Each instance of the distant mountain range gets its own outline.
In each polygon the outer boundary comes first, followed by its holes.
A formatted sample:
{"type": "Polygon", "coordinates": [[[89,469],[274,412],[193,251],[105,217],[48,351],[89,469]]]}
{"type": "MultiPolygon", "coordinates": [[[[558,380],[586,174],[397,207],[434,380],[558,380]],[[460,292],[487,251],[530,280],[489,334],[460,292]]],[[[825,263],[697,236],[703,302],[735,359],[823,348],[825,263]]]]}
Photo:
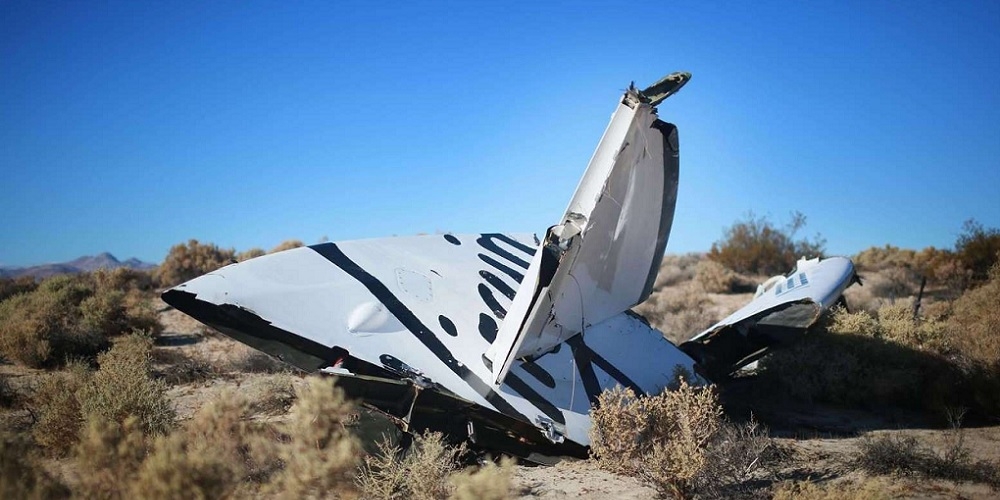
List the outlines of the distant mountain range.
{"type": "Polygon", "coordinates": [[[12,267],[0,266],[0,278],[14,278],[27,275],[39,278],[45,278],[55,275],[95,271],[102,268],[107,269],[113,269],[124,267],[141,270],[151,269],[157,265],[131,258],[121,262],[111,253],[105,252],[95,256],[84,256],[68,262],[38,265],[29,267],[12,267]]]}

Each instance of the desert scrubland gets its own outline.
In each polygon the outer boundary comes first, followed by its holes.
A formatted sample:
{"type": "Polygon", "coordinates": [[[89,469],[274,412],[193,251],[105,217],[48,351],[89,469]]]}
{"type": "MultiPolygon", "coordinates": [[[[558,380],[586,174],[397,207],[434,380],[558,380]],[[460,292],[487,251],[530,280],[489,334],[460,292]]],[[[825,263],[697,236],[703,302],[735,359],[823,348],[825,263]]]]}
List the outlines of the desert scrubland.
{"type": "MultiPolygon", "coordinates": [[[[175,246],[155,271],[122,269],[53,277],[0,280],[0,498],[304,498],[992,498],[1000,491],[1000,232],[969,223],[952,249],[873,247],[853,256],[864,285],[848,289],[845,308],[835,309],[793,347],[771,354],[724,383],[702,387],[680,372],[674,390],[643,398],[624,391],[606,391],[594,413],[592,458],[544,467],[478,454],[437,434],[419,435],[406,453],[397,450],[398,431],[384,418],[343,397],[332,378],[300,373],[213,331],[158,300],[158,291],[229,262],[265,254],[259,249],[237,252],[194,241],[175,246]]],[[[738,222],[706,253],[665,256],[651,298],[634,308],[677,344],[751,300],[757,284],[778,272],[790,270],[799,255],[823,253],[822,239],[795,239],[803,218],[781,228],[753,216],[738,222]]],[[[302,244],[291,240],[272,251],[302,244]]]]}

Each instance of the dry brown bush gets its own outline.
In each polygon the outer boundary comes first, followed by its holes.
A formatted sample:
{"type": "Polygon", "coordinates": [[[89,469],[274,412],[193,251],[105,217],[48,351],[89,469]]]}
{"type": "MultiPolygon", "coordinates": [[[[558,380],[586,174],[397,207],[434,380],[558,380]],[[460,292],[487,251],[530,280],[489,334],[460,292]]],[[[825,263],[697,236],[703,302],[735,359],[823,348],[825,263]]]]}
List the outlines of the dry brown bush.
{"type": "Polygon", "coordinates": [[[786,481],[779,484],[773,492],[773,500],[888,500],[897,497],[903,491],[899,487],[881,479],[866,478],[856,483],[847,481],[818,483],[810,481],[786,481]]]}
{"type": "Polygon", "coordinates": [[[649,323],[664,333],[666,337],[673,342],[678,343],[714,324],[718,320],[710,310],[711,302],[703,290],[691,282],[674,287],[667,287],[653,294],[644,302],[632,309],[637,313],[645,317],[649,323]]]}
{"type": "Polygon", "coordinates": [[[232,371],[247,373],[282,373],[291,371],[290,366],[282,362],[271,356],[242,344],[240,344],[234,348],[228,362],[228,369],[232,371]]]}
{"type": "Polygon", "coordinates": [[[55,276],[44,281],[33,291],[17,295],[0,303],[0,353],[10,359],[32,367],[51,366],[63,362],[68,358],[91,358],[108,346],[108,339],[140,328],[155,335],[162,329],[151,306],[148,293],[141,290],[143,275],[134,271],[101,271],[90,274],[55,276]]]}
{"type": "Polygon", "coordinates": [[[282,242],[273,248],[268,252],[269,254],[300,247],[304,246],[303,242],[299,240],[291,239],[293,240],[287,240],[282,242]]]}
{"type": "Polygon", "coordinates": [[[37,287],[37,283],[34,277],[30,276],[23,276],[16,278],[0,278],[0,303],[8,298],[19,294],[33,292],[37,287]]]}
{"type": "Polygon", "coordinates": [[[88,422],[75,451],[80,479],[73,495],[81,498],[108,499],[129,498],[128,486],[134,481],[138,470],[151,447],[150,439],[144,434],[138,419],[130,416],[120,423],[109,421],[100,417],[93,417],[88,422]]]}
{"type": "Polygon", "coordinates": [[[384,437],[378,444],[378,451],[374,454],[367,456],[358,476],[358,485],[364,498],[376,500],[392,500],[403,499],[430,500],[446,498],[450,492],[449,477],[458,468],[456,457],[465,452],[464,443],[457,448],[448,447],[441,433],[426,432],[415,436],[409,449],[404,451],[393,445],[388,437],[384,437]]]}
{"type": "Polygon", "coordinates": [[[240,389],[249,405],[249,409],[252,414],[282,414],[289,410],[296,398],[292,375],[286,373],[253,376],[241,384],[240,389]]]}
{"type": "Polygon", "coordinates": [[[78,362],[68,364],[66,370],[46,376],[33,393],[28,404],[37,421],[31,430],[36,442],[52,454],[61,455],[71,450],[77,441],[83,420],[81,413],[77,392],[88,383],[91,376],[88,365],[78,362]]]}
{"type": "Polygon", "coordinates": [[[717,262],[710,260],[705,260],[698,263],[696,267],[696,274],[695,278],[697,281],[707,293],[728,293],[732,292],[734,287],[737,283],[737,277],[735,273],[717,262]]]}
{"type": "Polygon", "coordinates": [[[983,285],[965,293],[953,303],[948,328],[955,344],[964,355],[988,365],[993,365],[1000,371],[1000,263],[996,263],[990,271],[988,281],[983,285]]]}
{"type": "Polygon", "coordinates": [[[784,228],[777,228],[765,217],[758,217],[751,213],[742,221],[738,221],[725,231],[723,239],[713,244],[707,257],[739,273],[755,275],[772,275],[784,273],[794,268],[798,259],[802,257],[823,257],[825,242],[819,235],[812,240],[806,239],[794,240],[795,233],[805,225],[806,217],[802,214],[795,211],[789,224],[784,228]]]}
{"type": "Polygon", "coordinates": [[[0,498],[9,499],[35,499],[68,498],[70,493],[67,488],[49,475],[43,468],[34,452],[32,444],[23,436],[0,432],[0,498]]]}
{"type": "Polygon", "coordinates": [[[690,386],[681,376],[676,390],[666,390],[658,395],[637,397],[631,390],[619,387],[602,393],[596,406],[591,412],[591,453],[601,468],[638,477],[650,483],[663,495],[686,496],[693,492],[699,475],[706,467],[709,442],[722,423],[722,410],[714,389],[690,386]]]}
{"type": "Polygon", "coordinates": [[[166,433],[174,423],[175,412],[166,394],[166,385],[162,380],[153,380],[151,358],[152,340],[147,336],[137,333],[120,339],[111,349],[98,357],[99,368],[79,391],[80,409],[85,419],[100,417],[110,421],[120,423],[130,416],[136,418],[144,432],[152,434],[166,433]]]}
{"type": "Polygon", "coordinates": [[[686,254],[671,254],[665,255],[659,268],[657,276],[654,283],[653,289],[658,290],[666,286],[671,286],[694,279],[697,264],[705,259],[704,254],[696,253],[688,253],[686,254]]]}
{"type": "Polygon", "coordinates": [[[169,435],[157,439],[154,449],[138,470],[135,480],[125,491],[138,498],[215,498],[256,496],[260,494],[260,486],[271,478],[281,465],[275,453],[275,437],[267,426],[256,425],[249,421],[249,409],[244,399],[231,392],[224,392],[217,400],[198,411],[193,418],[182,427],[169,435]]]}
{"type": "Polygon", "coordinates": [[[245,251],[240,252],[236,254],[235,259],[238,262],[242,262],[258,257],[265,255],[266,253],[263,249],[255,247],[245,251]]]}
{"type": "Polygon", "coordinates": [[[82,301],[92,295],[94,291],[78,276],[58,276],[42,282],[34,292],[14,296],[0,303],[0,350],[5,358],[33,367],[41,367],[65,361],[67,356],[78,356],[89,357],[106,347],[107,341],[100,333],[84,328],[81,322],[81,312],[79,307],[82,301]]]}
{"type": "Polygon", "coordinates": [[[503,500],[510,498],[515,460],[509,457],[503,457],[498,464],[492,461],[487,461],[482,467],[470,467],[451,475],[449,481],[453,487],[453,491],[449,498],[453,500],[503,500]]]}
{"type": "Polygon", "coordinates": [[[191,239],[185,244],[174,245],[170,250],[164,261],[157,269],[155,275],[160,286],[165,287],[176,285],[220,268],[234,261],[235,253],[234,249],[222,249],[211,243],[202,244],[195,239],[191,239]]]}
{"type": "Polygon", "coordinates": [[[297,400],[290,413],[291,417],[285,430],[290,439],[280,444],[276,453],[286,464],[270,484],[274,491],[291,498],[315,498],[350,494],[360,455],[361,447],[357,439],[349,433],[346,424],[353,414],[353,406],[345,397],[343,391],[334,386],[333,380],[325,377],[315,377],[297,390],[297,400]]]}
{"type": "Polygon", "coordinates": [[[955,243],[955,253],[965,269],[971,273],[972,283],[976,284],[984,282],[989,279],[990,269],[1000,262],[1000,229],[994,228],[986,228],[972,218],[964,223],[962,232],[955,243]]]}
{"type": "Polygon", "coordinates": [[[859,443],[858,450],[853,461],[856,466],[872,474],[887,475],[915,475],[927,478],[944,479],[959,482],[965,481],[985,484],[996,490],[1000,489],[1000,463],[984,460],[974,460],[964,442],[964,436],[960,427],[952,430],[951,442],[943,454],[922,443],[912,436],[883,434],[877,436],[865,435],[859,443]]]}

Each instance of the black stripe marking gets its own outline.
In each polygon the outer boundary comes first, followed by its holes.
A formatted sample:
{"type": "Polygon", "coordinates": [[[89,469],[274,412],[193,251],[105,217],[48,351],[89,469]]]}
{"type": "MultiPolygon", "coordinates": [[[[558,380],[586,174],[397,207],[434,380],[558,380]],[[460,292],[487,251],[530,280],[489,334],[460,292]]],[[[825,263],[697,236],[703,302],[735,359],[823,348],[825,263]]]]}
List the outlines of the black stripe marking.
{"type": "Polygon", "coordinates": [[[591,397],[591,388],[588,388],[588,383],[597,384],[597,394],[601,391],[592,366],[597,365],[620,384],[631,389],[637,394],[645,394],[642,388],[608,361],[585,344],[581,335],[576,335],[565,342],[570,345],[579,371],[589,398],[591,397]],[[589,376],[593,378],[588,382],[589,376]]]}
{"type": "Polygon", "coordinates": [[[495,341],[498,331],[498,326],[495,320],[486,314],[484,313],[480,313],[479,332],[484,339],[491,344],[495,341]]]}
{"type": "Polygon", "coordinates": [[[551,374],[550,374],[543,368],[534,362],[532,361],[526,361],[521,364],[521,366],[524,370],[544,385],[550,388],[555,388],[555,381],[551,374]]]}
{"type": "Polygon", "coordinates": [[[521,283],[524,277],[523,274],[503,264],[489,256],[481,253],[477,255],[482,261],[492,266],[499,271],[513,278],[516,282],[521,283]]]}
{"type": "Polygon", "coordinates": [[[565,418],[561,411],[532,388],[525,382],[512,372],[509,372],[503,382],[513,390],[533,404],[547,416],[554,421],[564,425],[565,423],[565,418]]]}
{"type": "Polygon", "coordinates": [[[495,233],[483,234],[476,240],[479,245],[485,249],[499,256],[524,269],[528,269],[529,263],[526,261],[516,256],[507,250],[500,247],[495,240],[499,240],[529,255],[533,256],[536,250],[527,246],[503,234],[495,233]]]}
{"type": "Polygon", "coordinates": [[[498,277],[488,271],[480,270],[478,274],[483,278],[498,291],[512,301],[515,295],[515,290],[498,277]]]}
{"type": "Polygon", "coordinates": [[[449,234],[445,234],[443,238],[453,245],[461,245],[461,243],[459,239],[453,235],[449,234]]]}
{"type": "Polygon", "coordinates": [[[566,341],[572,349],[572,353],[586,393],[591,405],[597,405],[599,396],[602,390],[593,368],[592,361],[592,356],[593,352],[584,344],[580,335],[576,335],[566,341]]]}
{"type": "Polygon", "coordinates": [[[529,419],[518,411],[508,402],[455,358],[446,347],[429,328],[379,280],[350,259],[332,242],[309,246],[315,251],[348,274],[364,286],[426,347],[452,371],[459,376],[473,389],[503,414],[529,422],[529,419]]]}
{"type": "Polygon", "coordinates": [[[479,293],[486,306],[491,310],[498,319],[503,319],[507,312],[495,297],[491,289],[481,282],[478,286],[479,293]]]}

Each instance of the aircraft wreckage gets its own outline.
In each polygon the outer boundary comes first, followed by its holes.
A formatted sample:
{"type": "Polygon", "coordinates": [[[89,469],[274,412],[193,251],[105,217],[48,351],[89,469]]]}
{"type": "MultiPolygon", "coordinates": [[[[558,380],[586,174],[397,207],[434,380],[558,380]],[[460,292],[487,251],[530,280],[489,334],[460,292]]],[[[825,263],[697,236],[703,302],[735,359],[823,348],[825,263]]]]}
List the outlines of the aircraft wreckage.
{"type": "Polygon", "coordinates": [[[607,128],[563,216],[539,238],[532,234],[431,235],[323,243],[267,255],[224,267],[165,291],[162,299],[179,310],[237,340],[306,371],[336,374],[339,386],[366,405],[389,415],[405,432],[440,431],[480,449],[498,451],[541,462],[558,455],[585,456],[589,442],[589,411],[602,391],[620,384],[641,393],[658,393],[670,384],[678,366],[717,381],[804,333],[856,278],[849,258],[801,260],[791,273],[767,281],[749,304],[678,347],[630,309],[651,294],[672,224],[678,187],[679,147],[677,127],[659,118],[657,106],[680,89],[691,75],[675,72],[641,92],[632,86],[621,96],[607,128]]]}

